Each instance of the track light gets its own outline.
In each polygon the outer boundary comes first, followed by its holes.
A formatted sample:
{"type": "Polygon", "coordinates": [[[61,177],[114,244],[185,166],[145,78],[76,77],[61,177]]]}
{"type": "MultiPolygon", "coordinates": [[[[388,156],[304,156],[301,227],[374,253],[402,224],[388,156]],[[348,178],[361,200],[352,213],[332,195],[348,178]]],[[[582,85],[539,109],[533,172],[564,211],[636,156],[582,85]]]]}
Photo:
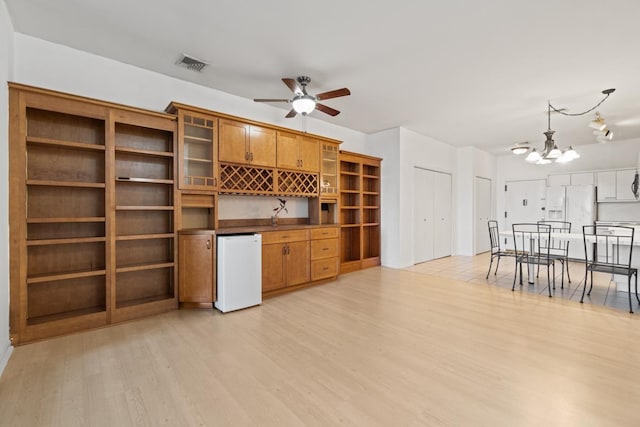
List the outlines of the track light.
{"type": "Polygon", "coordinates": [[[604,120],[601,116],[599,112],[596,112],[596,118],[590,122],[588,126],[598,131],[602,131],[606,128],[606,124],[604,120]]]}

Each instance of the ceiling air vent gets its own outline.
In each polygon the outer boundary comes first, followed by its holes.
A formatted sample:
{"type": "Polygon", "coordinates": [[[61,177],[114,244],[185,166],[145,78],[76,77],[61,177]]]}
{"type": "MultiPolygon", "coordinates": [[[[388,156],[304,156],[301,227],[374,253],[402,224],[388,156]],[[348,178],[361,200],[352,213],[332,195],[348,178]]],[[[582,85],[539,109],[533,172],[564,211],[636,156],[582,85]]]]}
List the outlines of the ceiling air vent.
{"type": "Polygon", "coordinates": [[[176,64],[182,67],[199,72],[200,72],[209,64],[201,60],[192,56],[186,54],[182,54],[176,64]]]}

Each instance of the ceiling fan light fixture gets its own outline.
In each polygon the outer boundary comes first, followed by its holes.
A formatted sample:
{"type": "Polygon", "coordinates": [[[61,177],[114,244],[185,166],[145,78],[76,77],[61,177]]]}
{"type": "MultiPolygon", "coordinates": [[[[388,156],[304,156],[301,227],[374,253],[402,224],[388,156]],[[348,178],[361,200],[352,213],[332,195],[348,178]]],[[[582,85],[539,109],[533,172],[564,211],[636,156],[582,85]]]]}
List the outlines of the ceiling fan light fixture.
{"type": "Polygon", "coordinates": [[[300,114],[305,115],[309,114],[315,109],[316,105],[316,101],[312,96],[308,95],[300,95],[295,97],[292,101],[292,106],[295,111],[300,114]]]}

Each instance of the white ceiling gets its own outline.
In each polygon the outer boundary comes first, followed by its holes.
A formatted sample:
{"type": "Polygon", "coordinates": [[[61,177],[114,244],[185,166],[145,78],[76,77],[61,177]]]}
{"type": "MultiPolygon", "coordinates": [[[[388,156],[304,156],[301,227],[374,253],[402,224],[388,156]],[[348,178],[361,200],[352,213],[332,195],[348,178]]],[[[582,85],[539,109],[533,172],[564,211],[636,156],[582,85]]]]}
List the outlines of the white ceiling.
{"type": "MultiPolygon", "coordinates": [[[[343,112],[335,118],[314,111],[313,117],[367,133],[402,126],[455,146],[476,146],[499,154],[516,142],[527,141],[543,149],[547,100],[574,113],[590,108],[602,98],[601,91],[612,86],[618,90],[598,109],[614,132],[616,141],[640,137],[640,2],[636,0],[494,0],[484,1],[462,0],[437,1],[417,0],[321,0],[218,0],[6,0],[16,31],[248,98],[287,98],[292,95],[280,78],[308,75],[313,79],[308,91],[312,94],[348,86],[353,95],[324,102],[343,112]],[[211,63],[201,74],[174,65],[183,51],[211,63]]],[[[552,116],[552,125],[558,145],[594,144],[595,139],[587,125],[593,115],[578,117],[552,116]]],[[[285,115],[290,105],[275,103],[285,115]]]]}

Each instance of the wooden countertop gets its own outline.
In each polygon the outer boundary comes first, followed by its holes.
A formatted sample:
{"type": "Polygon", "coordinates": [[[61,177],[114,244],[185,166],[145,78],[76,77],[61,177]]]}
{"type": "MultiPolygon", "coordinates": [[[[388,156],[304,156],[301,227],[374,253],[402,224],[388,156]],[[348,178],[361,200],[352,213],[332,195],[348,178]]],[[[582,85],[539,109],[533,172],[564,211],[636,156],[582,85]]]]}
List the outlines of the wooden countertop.
{"type": "Polygon", "coordinates": [[[213,230],[214,229],[187,229],[179,231],[179,233],[186,234],[210,233],[218,235],[227,235],[245,233],[258,233],[275,231],[298,230],[320,228],[334,228],[339,227],[339,224],[306,225],[295,224],[297,225],[257,226],[227,227],[213,230]]]}

